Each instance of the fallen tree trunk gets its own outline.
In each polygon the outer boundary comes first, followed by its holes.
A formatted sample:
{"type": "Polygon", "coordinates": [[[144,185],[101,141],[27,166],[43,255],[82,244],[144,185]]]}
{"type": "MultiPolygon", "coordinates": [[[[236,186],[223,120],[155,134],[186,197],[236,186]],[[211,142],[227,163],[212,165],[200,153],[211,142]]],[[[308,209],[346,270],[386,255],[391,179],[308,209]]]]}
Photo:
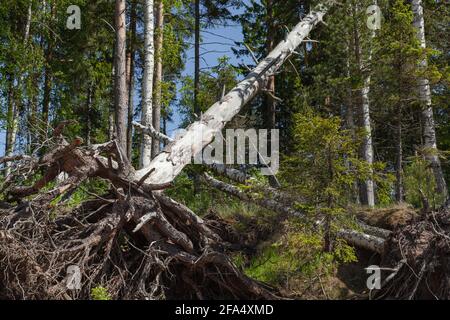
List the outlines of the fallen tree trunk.
{"type": "Polygon", "coordinates": [[[240,112],[243,107],[264,87],[268,78],[275,73],[294,52],[311,31],[322,19],[334,1],[326,0],[310,12],[287,36],[248,76],[204,114],[199,121],[192,123],[187,129],[184,135],[167,146],[163,152],[153,159],[149,166],[137,171],[136,175],[138,179],[145,178],[146,183],[170,183],[191,160],[191,158],[201,152],[205,146],[212,142],[216,134],[220,132],[229,121],[240,112]]]}
{"type": "MultiPolygon", "coordinates": [[[[209,185],[215,188],[246,202],[255,204],[262,207],[280,214],[286,217],[293,216],[298,217],[303,219],[307,219],[306,213],[292,208],[285,204],[265,197],[262,198],[257,195],[253,195],[247,192],[242,191],[237,187],[218,180],[204,172],[203,178],[209,185]]],[[[391,232],[380,228],[369,226],[361,222],[358,225],[365,231],[373,234],[364,233],[356,230],[346,229],[342,229],[338,231],[337,236],[342,238],[351,244],[383,255],[386,238],[390,236],[391,232]]],[[[316,220],[320,220],[318,217],[316,220]]]]}
{"type": "Polygon", "coordinates": [[[381,254],[384,254],[385,250],[385,246],[386,240],[382,238],[368,234],[363,233],[355,230],[346,229],[342,229],[337,232],[337,236],[345,240],[350,244],[361,248],[381,254]]]}
{"type": "Polygon", "coordinates": [[[253,203],[265,208],[286,216],[295,216],[301,218],[305,218],[305,213],[301,211],[290,208],[290,207],[268,198],[263,198],[242,191],[237,187],[223,182],[214,178],[206,173],[204,173],[203,177],[206,182],[211,186],[219,190],[236,197],[244,201],[249,203],[253,203]]]}

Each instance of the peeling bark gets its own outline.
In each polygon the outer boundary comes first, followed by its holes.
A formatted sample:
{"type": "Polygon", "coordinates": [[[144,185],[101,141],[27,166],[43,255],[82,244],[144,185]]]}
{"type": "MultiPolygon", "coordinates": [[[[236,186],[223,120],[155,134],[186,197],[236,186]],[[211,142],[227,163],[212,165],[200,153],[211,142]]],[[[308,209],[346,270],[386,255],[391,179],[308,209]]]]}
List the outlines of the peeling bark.
{"type": "Polygon", "coordinates": [[[128,99],[126,58],[126,0],[116,0],[115,7],[115,23],[116,31],[115,54],[115,76],[114,91],[115,101],[114,99],[116,133],[119,144],[123,150],[127,150],[127,130],[128,108],[128,99]]]}

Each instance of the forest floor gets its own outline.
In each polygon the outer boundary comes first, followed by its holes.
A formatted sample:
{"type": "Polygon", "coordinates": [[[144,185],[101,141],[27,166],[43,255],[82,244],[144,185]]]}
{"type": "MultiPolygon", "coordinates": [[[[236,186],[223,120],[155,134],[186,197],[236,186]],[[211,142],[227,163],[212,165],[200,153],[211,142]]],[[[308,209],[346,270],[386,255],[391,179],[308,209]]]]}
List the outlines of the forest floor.
{"type": "MultiPolygon", "coordinates": [[[[235,261],[244,271],[249,276],[268,283],[276,287],[283,295],[296,299],[369,299],[369,291],[365,282],[369,276],[365,268],[372,265],[381,265],[381,256],[365,249],[354,248],[355,257],[351,261],[327,265],[329,261],[321,255],[320,239],[315,238],[305,230],[295,227],[288,221],[277,221],[276,216],[268,212],[251,208],[245,212],[231,212],[227,209],[222,209],[225,213],[211,213],[206,217],[213,220],[224,220],[235,230],[237,239],[242,235],[241,240],[252,250],[236,254],[235,261]],[[292,245],[298,247],[292,250],[292,245]]],[[[383,208],[369,209],[358,207],[350,208],[351,213],[373,226],[377,226],[392,231],[405,226],[420,213],[408,204],[400,204],[383,208]]]]}
{"type": "Polygon", "coordinates": [[[100,292],[104,298],[123,299],[367,299],[372,297],[365,286],[368,275],[365,268],[378,264],[391,271],[392,277],[385,276],[386,284],[380,292],[384,298],[402,299],[444,297],[450,296],[450,248],[448,234],[450,230],[449,203],[438,210],[416,210],[404,204],[380,209],[347,208],[345,218],[357,217],[372,225],[394,231],[383,241],[381,255],[355,249],[339,236],[341,225],[331,237],[331,226],[327,229],[330,243],[326,245],[325,227],[311,219],[282,215],[231,199],[219,193],[212,197],[210,191],[197,194],[197,201],[183,201],[183,196],[194,193],[189,187],[184,191],[177,185],[166,193],[159,191],[168,186],[144,184],[135,180],[131,167],[114,141],[98,146],[101,150],[79,148],[79,140],[69,143],[60,137],[60,130],[55,130],[63,146],[53,149],[40,160],[19,156],[16,171],[4,184],[4,197],[0,203],[0,270],[0,299],[90,299],[100,292]],[[68,288],[70,266],[78,266],[83,282],[78,290],[68,288]],[[59,178],[60,167],[68,174],[59,178]],[[31,172],[27,181],[22,178],[31,172]],[[117,165],[113,165],[113,155],[117,165]]]}

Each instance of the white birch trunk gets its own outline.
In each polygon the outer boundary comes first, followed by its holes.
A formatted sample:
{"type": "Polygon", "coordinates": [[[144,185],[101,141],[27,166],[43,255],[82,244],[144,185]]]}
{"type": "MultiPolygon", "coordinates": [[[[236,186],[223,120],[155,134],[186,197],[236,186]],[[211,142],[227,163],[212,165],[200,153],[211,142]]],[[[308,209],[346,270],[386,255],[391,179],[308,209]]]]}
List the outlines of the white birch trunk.
{"type": "Polygon", "coordinates": [[[375,236],[353,230],[346,229],[342,229],[336,234],[341,238],[345,240],[348,243],[352,245],[382,254],[384,253],[385,249],[386,240],[375,236]]]}
{"type": "MultiPolygon", "coordinates": [[[[142,104],[141,123],[143,126],[150,127],[154,124],[152,122],[153,86],[154,64],[154,0],[145,0],[144,11],[144,70],[142,88],[142,104]]],[[[152,138],[147,135],[143,135],[142,139],[140,157],[140,168],[145,168],[149,166],[151,162],[152,142],[152,138]]]]}
{"type": "MultiPolygon", "coordinates": [[[[362,148],[361,156],[369,164],[369,178],[364,181],[361,190],[361,199],[362,203],[367,205],[371,208],[375,206],[374,182],[372,177],[373,173],[372,165],[374,161],[371,122],[370,111],[370,97],[369,99],[371,78],[368,68],[372,59],[372,51],[370,48],[366,62],[363,61],[362,47],[360,41],[360,35],[356,21],[354,23],[355,51],[357,63],[361,74],[366,74],[364,78],[363,86],[360,92],[361,98],[360,112],[361,120],[361,126],[364,131],[364,138],[362,148]]],[[[375,38],[375,30],[371,34],[371,39],[375,38]]],[[[354,16],[359,6],[355,4],[356,8],[354,8],[354,16]]]]}
{"type": "MultiPolygon", "coordinates": [[[[430,85],[428,79],[424,77],[419,77],[418,82],[418,93],[422,108],[421,116],[423,124],[423,138],[424,146],[426,149],[426,158],[431,164],[436,179],[437,191],[440,193],[447,194],[447,186],[443,174],[440,161],[437,152],[437,145],[434,119],[432,105],[430,85]]],[[[417,37],[420,43],[421,48],[426,49],[425,26],[423,11],[422,0],[412,0],[412,9],[414,17],[413,24],[417,31],[417,37]]],[[[425,70],[428,66],[426,58],[425,58],[419,62],[419,69],[425,70]]]]}
{"type": "Polygon", "coordinates": [[[248,76],[204,114],[200,120],[193,123],[188,127],[184,135],[169,145],[148,165],[136,172],[138,179],[148,175],[144,182],[149,183],[170,183],[190,161],[193,156],[202,151],[204,147],[211,143],[216,133],[220,132],[231,119],[240,112],[243,106],[253,99],[260,89],[265,87],[268,78],[276,72],[308,35],[313,28],[320,22],[334,1],[328,0],[311,11],[289,34],[248,76]],[[156,169],[150,175],[149,171],[156,169]]]}
{"type": "MultiPolygon", "coordinates": [[[[363,158],[370,165],[369,172],[370,176],[373,176],[373,171],[372,167],[374,162],[373,148],[372,135],[371,123],[370,110],[370,101],[369,97],[371,76],[369,74],[364,80],[364,86],[362,90],[362,103],[361,110],[363,123],[362,123],[365,135],[364,137],[363,152],[363,158]]],[[[369,207],[375,207],[374,183],[373,179],[370,177],[365,182],[365,199],[369,207]]]]}

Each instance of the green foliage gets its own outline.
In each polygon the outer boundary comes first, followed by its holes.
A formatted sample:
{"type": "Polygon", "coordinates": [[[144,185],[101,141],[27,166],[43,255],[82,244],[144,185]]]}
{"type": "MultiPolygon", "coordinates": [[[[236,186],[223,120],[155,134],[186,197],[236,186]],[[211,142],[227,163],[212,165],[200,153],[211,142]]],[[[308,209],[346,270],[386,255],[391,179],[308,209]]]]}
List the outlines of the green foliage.
{"type": "Polygon", "coordinates": [[[179,201],[187,206],[195,212],[201,215],[207,212],[209,208],[211,208],[212,203],[214,203],[213,199],[213,195],[215,191],[206,190],[202,190],[200,185],[198,187],[199,189],[194,192],[194,181],[192,173],[182,172],[175,180],[173,188],[167,190],[167,195],[172,196],[175,200],[179,201]]]}
{"type": "Polygon", "coordinates": [[[98,286],[91,289],[91,296],[93,300],[111,300],[111,296],[106,288],[102,286],[98,286]]]}
{"type": "Polygon", "coordinates": [[[308,203],[313,203],[323,207],[334,207],[338,205],[346,205],[352,196],[352,192],[357,181],[366,179],[370,173],[370,165],[358,158],[358,149],[361,139],[355,141],[350,130],[342,129],[341,120],[337,117],[325,118],[310,111],[299,113],[294,116],[295,125],[293,133],[295,142],[294,152],[285,158],[282,175],[289,186],[308,199],[308,203]]]}
{"type": "MultiPolygon", "coordinates": [[[[283,236],[276,242],[264,248],[260,254],[251,260],[249,264],[245,269],[246,274],[253,278],[273,284],[279,284],[293,277],[301,277],[317,275],[330,275],[334,271],[340,263],[347,263],[356,261],[356,257],[353,249],[341,241],[336,242],[332,252],[323,252],[323,235],[319,232],[312,232],[310,228],[298,223],[292,221],[288,223],[287,230],[283,236]]],[[[242,263],[242,258],[237,257],[235,261],[242,263]]]]}
{"type": "Polygon", "coordinates": [[[436,208],[443,204],[446,199],[446,195],[441,195],[435,192],[436,186],[435,177],[428,161],[427,161],[421,156],[410,157],[410,161],[406,167],[404,173],[406,201],[417,208],[421,208],[423,205],[421,191],[428,200],[432,206],[436,208]]]}
{"type": "MultiPolygon", "coordinates": [[[[200,80],[200,88],[198,98],[199,107],[202,112],[206,111],[210,107],[217,101],[221,99],[224,90],[231,90],[237,82],[238,70],[229,63],[229,57],[223,57],[218,60],[218,64],[209,70],[201,73],[200,80]]],[[[193,113],[194,107],[194,81],[192,77],[187,76],[182,79],[182,83],[180,105],[180,111],[183,115],[185,125],[191,122],[195,118],[193,113]]]]}
{"type": "Polygon", "coordinates": [[[108,182],[104,180],[100,179],[90,179],[85,182],[81,184],[71,196],[69,201],[65,204],[69,207],[75,207],[77,206],[86,200],[91,199],[97,195],[101,196],[108,192],[110,186],[108,182]]]}

